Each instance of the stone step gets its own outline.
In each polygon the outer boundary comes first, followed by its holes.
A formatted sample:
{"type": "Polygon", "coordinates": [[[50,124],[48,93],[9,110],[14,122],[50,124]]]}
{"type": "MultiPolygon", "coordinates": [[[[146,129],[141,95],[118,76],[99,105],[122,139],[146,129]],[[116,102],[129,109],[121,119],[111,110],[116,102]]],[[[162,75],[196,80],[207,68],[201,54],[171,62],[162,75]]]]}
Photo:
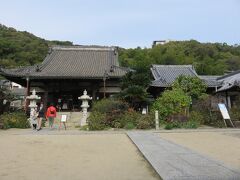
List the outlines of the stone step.
{"type": "MultiPolygon", "coordinates": [[[[57,112],[57,116],[56,116],[54,124],[57,126],[59,126],[61,117],[63,115],[67,115],[67,122],[66,122],[68,130],[70,128],[75,128],[79,126],[81,118],[82,118],[82,112],[57,112]]],[[[46,125],[48,128],[48,122],[47,120],[46,125]]]]}

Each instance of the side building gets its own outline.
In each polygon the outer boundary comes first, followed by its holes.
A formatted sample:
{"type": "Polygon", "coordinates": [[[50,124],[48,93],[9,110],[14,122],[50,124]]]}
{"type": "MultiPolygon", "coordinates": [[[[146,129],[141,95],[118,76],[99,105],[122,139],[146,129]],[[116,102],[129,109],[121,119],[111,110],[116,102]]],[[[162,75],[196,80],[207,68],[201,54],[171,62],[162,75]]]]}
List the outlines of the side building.
{"type": "Polygon", "coordinates": [[[150,85],[148,90],[156,99],[166,88],[171,87],[172,83],[181,75],[183,75],[200,78],[207,86],[207,94],[210,94],[209,103],[213,110],[217,110],[217,103],[225,103],[229,109],[230,108],[236,106],[240,101],[240,95],[239,91],[240,83],[240,71],[233,72],[227,75],[219,76],[204,76],[198,75],[192,65],[157,65],[155,64],[151,66],[151,71],[153,78],[153,80],[150,85]]]}
{"type": "Polygon", "coordinates": [[[125,75],[128,69],[119,67],[118,56],[118,52],[116,47],[90,46],[57,46],[51,48],[48,55],[41,64],[13,69],[0,69],[0,74],[10,81],[18,83],[27,88],[27,94],[34,89],[37,91],[38,95],[40,95],[45,106],[50,103],[61,106],[62,109],[71,110],[78,109],[80,103],[78,98],[83,92],[86,89],[89,95],[93,97],[93,100],[111,96],[112,95],[120,92],[120,78],[125,75]]]}

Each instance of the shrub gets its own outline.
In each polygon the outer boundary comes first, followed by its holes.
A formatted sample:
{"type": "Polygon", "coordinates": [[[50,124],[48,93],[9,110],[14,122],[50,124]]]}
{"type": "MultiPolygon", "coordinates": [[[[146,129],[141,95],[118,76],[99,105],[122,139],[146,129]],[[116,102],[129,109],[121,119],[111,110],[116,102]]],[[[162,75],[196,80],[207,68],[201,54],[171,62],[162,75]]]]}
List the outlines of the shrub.
{"type": "Polygon", "coordinates": [[[148,129],[154,127],[154,123],[155,124],[153,115],[142,115],[139,113],[130,108],[129,107],[125,102],[114,100],[106,99],[104,99],[94,103],[90,117],[88,118],[89,126],[89,130],[102,130],[106,128],[120,128],[131,129],[135,128],[142,129],[148,129]]]}
{"type": "Polygon", "coordinates": [[[188,120],[190,121],[183,122],[173,121],[175,122],[170,122],[166,123],[165,128],[166,129],[168,130],[176,128],[182,128],[191,129],[195,129],[199,127],[200,123],[196,121],[192,120],[188,120]]]}
{"type": "Polygon", "coordinates": [[[88,122],[89,130],[105,130],[103,129],[107,128],[106,123],[105,125],[106,114],[105,114],[98,112],[95,111],[94,113],[93,111],[88,119],[88,122]]]}
{"type": "Polygon", "coordinates": [[[220,112],[218,111],[214,111],[216,112],[212,112],[210,115],[210,118],[208,124],[209,125],[216,127],[220,127],[219,128],[225,127],[225,124],[224,124],[222,116],[220,112]]]}
{"type": "Polygon", "coordinates": [[[196,77],[181,75],[175,80],[172,86],[173,89],[182,89],[184,92],[185,93],[190,96],[194,99],[197,99],[203,95],[206,91],[207,86],[200,78],[196,77]]]}
{"type": "Polygon", "coordinates": [[[115,110],[120,111],[125,111],[129,108],[128,104],[122,101],[111,99],[101,99],[103,100],[95,101],[92,108],[93,113],[95,111],[102,113],[109,113],[115,110]]]}
{"type": "Polygon", "coordinates": [[[3,123],[3,127],[4,129],[15,128],[29,128],[30,126],[30,124],[26,115],[24,112],[15,112],[11,113],[5,113],[0,116],[2,117],[0,117],[3,123]]]}
{"type": "Polygon", "coordinates": [[[134,125],[135,126],[136,126],[137,120],[138,119],[139,119],[141,115],[137,112],[135,111],[125,111],[127,112],[123,112],[125,113],[120,117],[118,121],[120,122],[122,128],[126,127],[127,124],[130,123],[134,125]]]}
{"type": "Polygon", "coordinates": [[[135,128],[135,124],[134,126],[133,122],[127,122],[127,124],[123,127],[126,129],[134,129],[135,128]]]}
{"type": "Polygon", "coordinates": [[[203,124],[204,122],[204,116],[201,112],[197,111],[192,111],[190,112],[189,121],[195,121],[199,123],[199,124],[203,124]]]}
{"type": "Polygon", "coordinates": [[[190,120],[188,121],[184,123],[183,122],[182,128],[191,129],[195,129],[199,127],[200,125],[200,123],[198,121],[190,120]]]}
{"type": "Polygon", "coordinates": [[[150,114],[140,116],[142,117],[138,119],[137,122],[136,128],[139,129],[150,129],[155,127],[155,121],[154,116],[151,112],[150,114]]]}
{"type": "Polygon", "coordinates": [[[174,121],[175,122],[170,122],[166,123],[165,128],[165,129],[169,130],[175,128],[181,128],[182,126],[180,122],[174,121]]]}
{"type": "Polygon", "coordinates": [[[240,119],[240,108],[238,107],[234,107],[230,109],[230,115],[231,119],[235,121],[239,121],[240,119]]]}
{"type": "Polygon", "coordinates": [[[166,119],[171,115],[182,113],[184,113],[185,110],[189,108],[191,100],[191,98],[184,93],[181,89],[175,89],[173,90],[167,90],[164,92],[163,93],[161,97],[160,97],[154,102],[153,107],[154,110],[158,110],[161,118],[166,119]]]}

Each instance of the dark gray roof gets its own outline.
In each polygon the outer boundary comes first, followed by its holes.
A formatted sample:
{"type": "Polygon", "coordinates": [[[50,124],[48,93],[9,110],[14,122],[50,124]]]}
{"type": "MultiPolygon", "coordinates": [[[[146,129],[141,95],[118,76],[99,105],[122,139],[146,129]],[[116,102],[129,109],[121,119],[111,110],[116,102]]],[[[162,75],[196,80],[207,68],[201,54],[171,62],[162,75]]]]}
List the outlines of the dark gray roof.
{"type": "Polygon", "coordinates": [[[221,85],[221,82],[217,81],[217,79],[221,76],[213,76],[207,75],[209,76],[206,75],[202,76],[204,75],[199,75],[201,76],[197,76],[204,81],[208,87],[217,87],[221,85]]]}
{"type": "Polygon", "coordinates": [[[2,69],[0,73],[4,76],[20,77],[24,77],[29,74],[31,79],[65,78],[90,79],[99,79],[103,77],[105,72],[107,72],[110,78],[117,78],[121,77],[127,73],[123,68],[119,68],[117,47],[86,46],[70,46],[66,47],[58,46],[52,48],[50,53],[45,59],[42,64],[26,67],[14,69],[2,69]]]}
{"type": "Polygon", "coordinates": [[[233,72],[223,76],[219,77],[218,80],[221,83],[221,87],[216,91],[224,91],[229,89],[235,86],[236,86],[240,87],[240,70],[233,72]]]}
{"type": "Polygon", "coordinates": [[[155,80],[153,82],[152,80],[151,86],[160,87],[169,87],[175,80],[175,79],[181,75],[185,75],[190,76],[197,77],[197,74],[193,66],[191,65],[152,65],[151,70],[153,76],[155,80]]]}

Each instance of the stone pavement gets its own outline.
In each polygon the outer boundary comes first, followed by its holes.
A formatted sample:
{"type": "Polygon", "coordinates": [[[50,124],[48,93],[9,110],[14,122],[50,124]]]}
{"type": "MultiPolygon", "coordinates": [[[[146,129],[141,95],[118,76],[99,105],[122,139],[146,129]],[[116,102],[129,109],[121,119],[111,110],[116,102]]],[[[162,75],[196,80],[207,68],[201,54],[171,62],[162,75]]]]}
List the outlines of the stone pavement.
{"type": "Polygon", "coordinates": [[[213,180],[240,180],[240,171],[227,166],[223,163],[215,160],[195,152],[189,149],[174,143],[168,141],[163,139],[157,134],[150,132],[139,132],[128,132],[127,134],[129,137],[138,148],[144,156],[149,162],[160,176],[165,180],[213,180]]]}

